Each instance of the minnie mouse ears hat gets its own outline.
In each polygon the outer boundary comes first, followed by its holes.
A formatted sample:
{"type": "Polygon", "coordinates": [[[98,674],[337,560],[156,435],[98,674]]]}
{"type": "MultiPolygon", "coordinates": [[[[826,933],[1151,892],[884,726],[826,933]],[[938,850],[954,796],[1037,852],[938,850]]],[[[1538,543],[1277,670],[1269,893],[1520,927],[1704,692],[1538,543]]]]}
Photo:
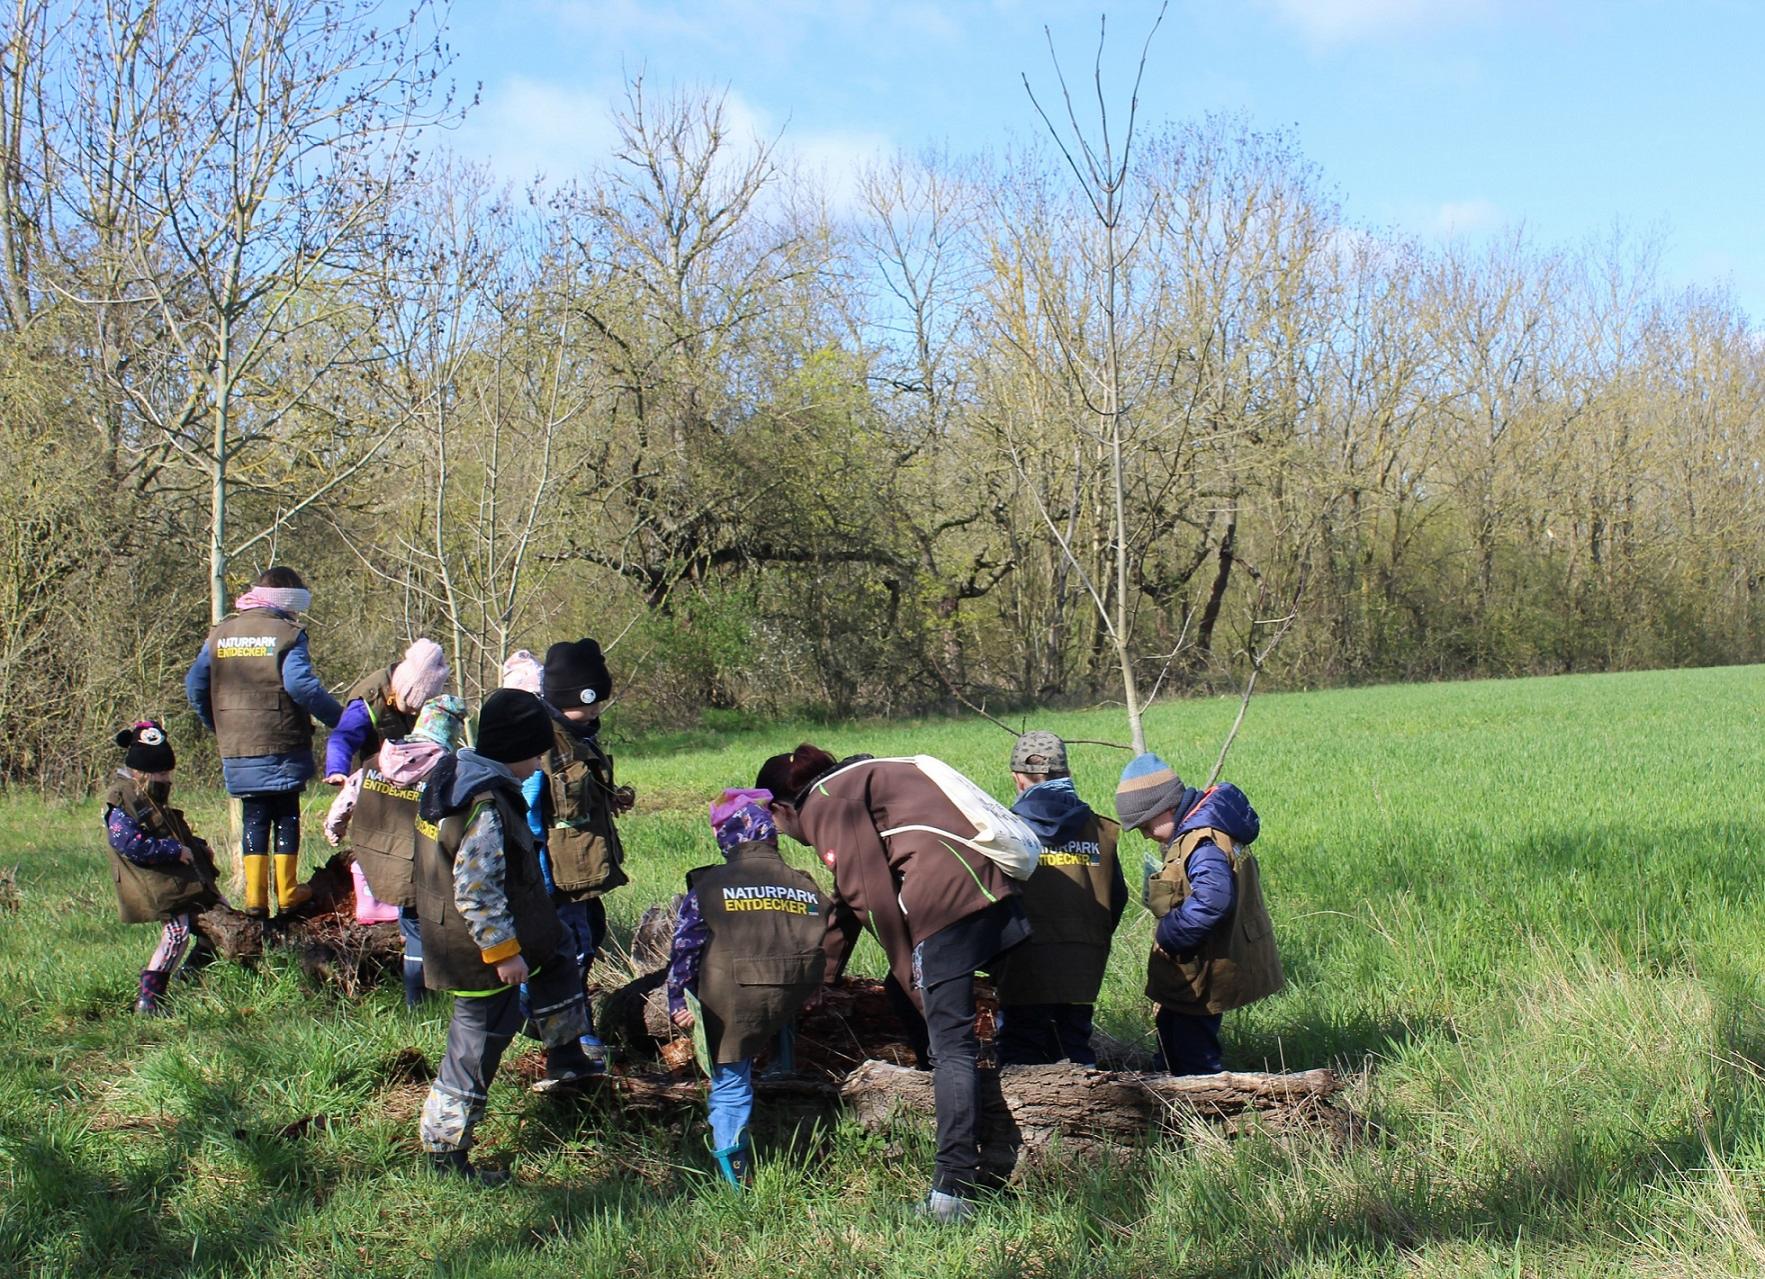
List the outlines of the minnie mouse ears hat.
{"type": "Polygon", "coordinates": [[[612,680],[599,645],[594,639],[585,638],[577,641],[554,643],[547,651],[544,664],[543,685],[546,700],[561,710],[576,706],[595,706],[611,696],[612,680]]]}
{"type": "Polygon", "coordinates": [[[116,744],[126,750],[124,762],[127,768],[144,773],[166,772],[175,768],[175,756],[162,725],[153,721],[142,721],[119,732],[115,737],[116,744]]]}

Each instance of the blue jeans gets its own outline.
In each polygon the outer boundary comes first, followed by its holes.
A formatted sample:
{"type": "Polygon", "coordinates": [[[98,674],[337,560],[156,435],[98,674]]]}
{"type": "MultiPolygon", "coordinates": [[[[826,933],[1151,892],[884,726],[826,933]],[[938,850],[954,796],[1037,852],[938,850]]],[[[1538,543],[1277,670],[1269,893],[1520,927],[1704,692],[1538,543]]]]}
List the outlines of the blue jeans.
{"type": "Polygon", "coordinates": [[[726,1150],[740,1143],[751,1118],[754,1096],[752,1080],[752,1058],[747,1058],[737,1062],[713,1065],[708,1101],[708,1113],[714,1151],[726,1150]]]}

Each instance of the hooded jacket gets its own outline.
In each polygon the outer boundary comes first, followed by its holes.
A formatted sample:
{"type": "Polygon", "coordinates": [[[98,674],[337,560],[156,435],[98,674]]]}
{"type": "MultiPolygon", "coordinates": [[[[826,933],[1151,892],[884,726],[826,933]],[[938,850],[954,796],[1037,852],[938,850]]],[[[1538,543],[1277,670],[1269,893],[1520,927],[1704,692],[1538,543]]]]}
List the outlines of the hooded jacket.
{"type": "MultiPolygon", "coordinates": [[[[1185,867],[1191,893],[1159,920],[1155,940],[1159,948],[1176,957],[1192,955],[1206,938],[1232,911],[1236,903],[1236,884],[1231,862],[1210,838],[1199,844],[1190,854],[1185,867]]],[[[1173,843],[1191,831],[1206,828],[1221,830],[1241,846],[1254,842],[1260,832],[1260,820],[1243,792],[1230,783],[1223,783],[1206,792],[1189,787],[1176,810],[1180,815],[1173,843]]]]}
{"type": "Polygon", "coordinates": [[[976,830],[933,781],[908,760],[864,760],[838,769],[811,785],[798,807],[803,838],[821,854],[833,856],[835,884],[825,940],[828,982],[839,977],[865,923],[869,923],[889,960],[891,971],[904,990],[915,991],[913,948],[948,927],[1019,895],[1019,888],[991,860],[956,841],[939,839],[936,829],[969,836],[976,830]],[[880,831],[904,826],[927,826],[934,830],[908,830],[885,838],[880,831]]]}
{"type": "Polygon", "coordinates": [[[995,977],[1001,1004],[1094,1004],[1101,987],[1114,933],[1129,898],[1118,856],[1119,824],[1100,817],[1080,798],[1070,777],[1046,780],[1023,791],[1011,808],[1035,830],[1044,848],[1039,866],[1023,886],[1023,903],[1033,932],[1029,941],[1012,951],[995,977]]]}
{"type": "Polygon", "coordinates": [[[1260,833],[1259,819],[1242,793],[1228,783],[1205,792],[1186,794],[1176,811],[1180,814],[1174,838],[1165,846],[1165,865],[1148,885],[1148,904],[1156,910],[1168,904],[1156,930],[1156,944],[1148,958],[1146,995],[1168,1011],[1188,1015],[1215,1015],[1252,1003],[1284,988],[1284,975],[1262,894],[1258,861],[1246,848],[1260,833]]]}
{"type": "Polygon", "coordinates": [[[535,969],[552,958],[563,940],[560,925],[542,876],[534,843],[526,824],[519,785],[507,767],[467,749],[440,758],[429,775],[418,805],[419,818],[439,828],[433,848],[418,847],[413,878],[422,939],[426,982],[431,988],[462,993],[484,993],[506,988],[494,965],[519,954],[535,969]]]}

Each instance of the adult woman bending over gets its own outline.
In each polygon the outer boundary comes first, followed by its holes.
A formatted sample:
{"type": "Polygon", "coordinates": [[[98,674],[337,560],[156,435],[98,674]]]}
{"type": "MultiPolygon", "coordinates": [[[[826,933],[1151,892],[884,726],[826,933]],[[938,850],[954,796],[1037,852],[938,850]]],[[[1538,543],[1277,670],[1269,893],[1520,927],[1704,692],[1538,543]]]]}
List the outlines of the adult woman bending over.
{"type": "Polygon", "coordinates": [[[944,1221],[968,1218],[979,1175],[979,1100],[973,976],[1030,933],[1015,885],[990,859],[964,843],[977,829],[912,760],[861,758],[841,764],[820,748],[804,743],[796,751],[767,759],[755,784],[775,796],[769,808],[781,833],[813,848],[835,875],[825,940],[828,982],[837,981],[864,926],[869,924],[887,956],[891,973],[924,1012],[930,1039],[937,1131],[935,1169],[923,1212],[944,1221]]]}

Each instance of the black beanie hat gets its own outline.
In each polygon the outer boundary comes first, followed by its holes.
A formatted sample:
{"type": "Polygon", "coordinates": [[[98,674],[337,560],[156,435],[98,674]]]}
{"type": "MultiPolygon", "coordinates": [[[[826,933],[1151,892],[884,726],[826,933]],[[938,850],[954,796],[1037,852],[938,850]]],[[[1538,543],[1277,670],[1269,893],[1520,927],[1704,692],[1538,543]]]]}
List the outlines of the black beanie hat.
{"type": "Polygon", "coordinates": [[[546,699],[558,708],[593,705],[611,696],[612,680],[598,643],[590,637],[573,642],[556,642],[547,651],[544,664],[543,683],[546,699]]]}
{"type": "Polygon", "coordinates": [[[118,732],[115,739],[117,745],[126,749],[125,767],[143,773],[167,772],[175,768],[175,755],[162,726],[155,721],[143,721],[118,732]]]}
{"type": "Polygon", "coordinates": [[[523,690],[503,688],[491,693],[482,706],[475,749],[478,754],[499,763],[510,764],[543,755],[553,746],[554,738],[551,716],[539,698],[523,690]]]}

